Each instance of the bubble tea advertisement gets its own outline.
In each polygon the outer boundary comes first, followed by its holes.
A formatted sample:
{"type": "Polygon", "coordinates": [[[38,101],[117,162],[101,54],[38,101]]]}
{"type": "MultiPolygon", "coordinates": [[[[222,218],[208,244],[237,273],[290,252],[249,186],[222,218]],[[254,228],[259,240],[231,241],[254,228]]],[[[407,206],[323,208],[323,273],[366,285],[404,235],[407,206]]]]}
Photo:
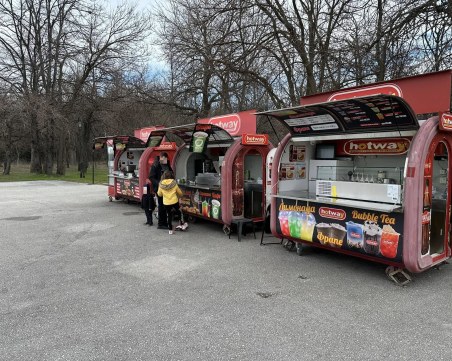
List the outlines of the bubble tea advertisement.
{"type": "Polygon", "coordinates": [[[344,207],[331,206],[319,203],[302,201],[290,199],[277,198],[277,214],[276,229],[278,233],[285,237],[316,243],[335,249],[341,249],[402,263],[402,249],[403,213],[394,212],[390,213],[344,207]]]}

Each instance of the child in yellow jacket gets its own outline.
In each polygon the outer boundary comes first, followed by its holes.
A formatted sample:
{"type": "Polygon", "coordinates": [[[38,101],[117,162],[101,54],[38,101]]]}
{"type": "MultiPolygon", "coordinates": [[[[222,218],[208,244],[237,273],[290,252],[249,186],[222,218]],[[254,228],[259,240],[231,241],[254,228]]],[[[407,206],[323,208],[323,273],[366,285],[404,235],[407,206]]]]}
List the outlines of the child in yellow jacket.
{"type": "Polygon", "coordinates": [[[184,230],[188,227],[187,223],[184,223],[182,215],[179,204],[179,199],[182,195],[182,192],[178,186],[174,178],[172,171],[167,170],[163,173],[158,189],[157,194],[159,197],[163,197],[163,204],[165,208],[167,214],[169,234],[173,234],[172,220],[173,218],[173,212],[179,215],[180,220],[180,224],[177,228],[184,230]]]}

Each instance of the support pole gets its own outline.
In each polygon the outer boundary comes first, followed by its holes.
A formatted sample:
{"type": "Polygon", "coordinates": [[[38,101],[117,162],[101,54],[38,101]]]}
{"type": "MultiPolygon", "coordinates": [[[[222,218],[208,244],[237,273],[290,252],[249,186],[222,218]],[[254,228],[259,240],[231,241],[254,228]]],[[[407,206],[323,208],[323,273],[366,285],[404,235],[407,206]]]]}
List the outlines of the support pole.
{"type": "Polygon", "coordinates": [[[92,150],[92,184],[94,184],[94,170],[95,172],[94,163],[94,150],[92,150]]]}

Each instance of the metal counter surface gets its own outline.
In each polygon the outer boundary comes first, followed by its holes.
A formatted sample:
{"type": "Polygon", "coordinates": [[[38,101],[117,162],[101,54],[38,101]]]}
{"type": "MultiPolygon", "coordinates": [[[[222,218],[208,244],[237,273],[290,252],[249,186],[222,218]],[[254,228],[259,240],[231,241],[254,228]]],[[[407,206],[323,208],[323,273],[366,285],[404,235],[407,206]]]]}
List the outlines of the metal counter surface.
{"type": "Polygon", "coordinates": [[[185,183],[178,183],[178,186],[188,188],[198,189],[209,190],[220,190],[221,188],[222,187],[218,185],[212,186],[198,185],[199,184],[194,185],[190,185],[185,183]]]}
{"type": "Polygon", "coordinates": [[[120,176],[116,175],[112,175],[112,177],[119,179],[130,180],[135,179],[139,179],[139,177],[133,176],[134,177],[120,176]]]}
{"type": "Polygon", "coordinates": [[[350,207],[358,209],[364,209],[377,211],[384,212],[403,212],[403,207],[399,205],[378,203],[374,202],[361,201],[349,199],[334,198],[324,197],[319,197],[314,193],[310,193],[306,191],[288,191],[286,192],[282,192],[276,195],[272,195],[271,197],[292,199],[301,201],[323,203],[331,205],[350,207]]]}

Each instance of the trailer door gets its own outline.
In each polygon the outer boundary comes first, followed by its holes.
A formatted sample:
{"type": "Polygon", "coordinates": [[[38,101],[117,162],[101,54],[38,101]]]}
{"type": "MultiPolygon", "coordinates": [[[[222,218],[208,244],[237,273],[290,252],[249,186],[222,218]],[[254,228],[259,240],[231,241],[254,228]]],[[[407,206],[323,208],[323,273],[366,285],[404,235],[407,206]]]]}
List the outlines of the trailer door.
{"type": "Polygon", "coordinates": [[[450,209],[450,190],[448,177],[449,169],[449,154],[447,144],[443,141],[434,142],[433,151],[429,156],[427,162],[431,163],[431,185],[427,185],[428,188],[424,190],[424,205],[430,196],[431,198],[430,232],[429,243],[429,250],[425,249],[432,257],[434,262],[446,257],[449,250],[448,243],[449,245],[450,209]]]}

